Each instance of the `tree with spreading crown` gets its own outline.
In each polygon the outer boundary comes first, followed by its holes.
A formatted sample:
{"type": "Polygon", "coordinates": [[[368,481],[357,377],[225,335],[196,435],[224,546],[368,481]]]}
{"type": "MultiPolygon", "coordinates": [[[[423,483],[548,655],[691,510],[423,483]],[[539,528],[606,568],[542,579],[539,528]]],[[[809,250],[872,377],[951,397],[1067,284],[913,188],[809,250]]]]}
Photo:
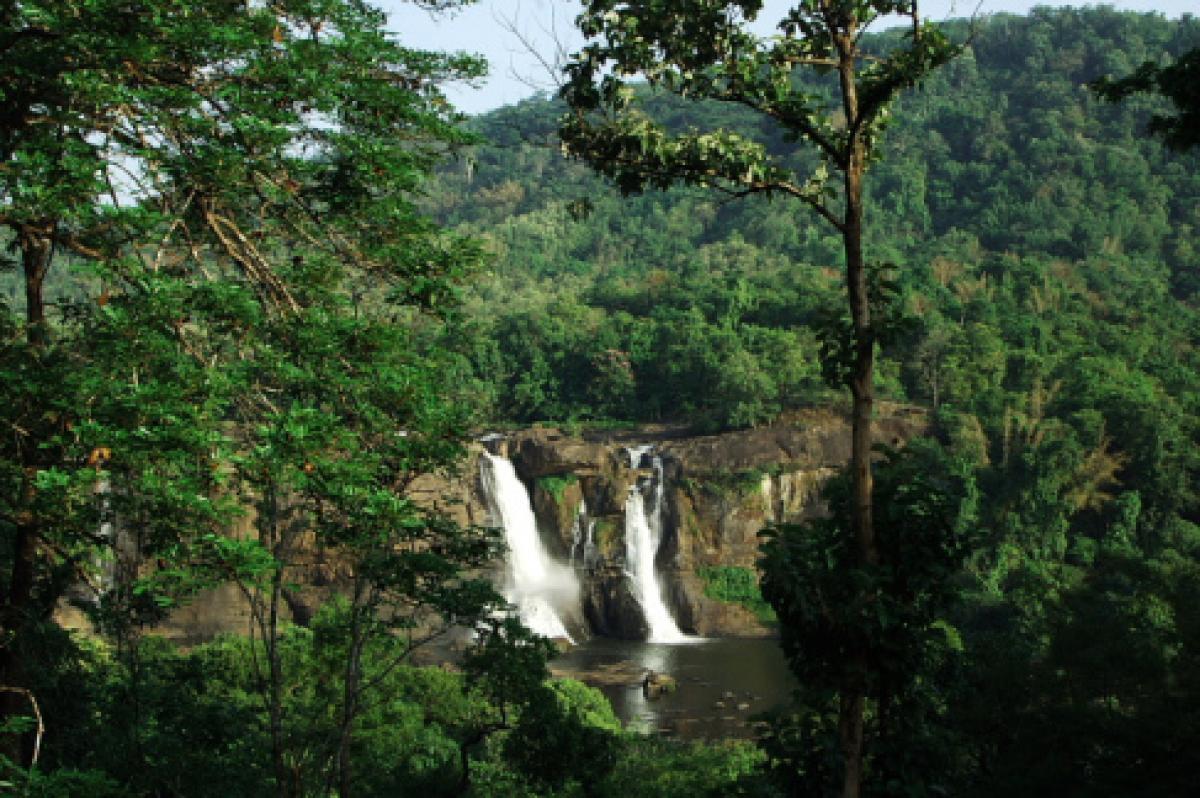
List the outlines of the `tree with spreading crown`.
{"type": "MultiPolygon", "coordinates": [[[[881,138],[893,99],[956,54],[958,48],[935,26],[920,17],[916,0],[806,0],[789,3],[772,36],[758,36],[752,29],[764,7],[762,0],[589,0],[577,22],[587,42],[567,65],[563,96],[570,108],[559,129],[566,152],[588,163],[626,194],[690,183],[737,197],[752,195],[791,199],[836,229],[842,238],[848,315],[825,338],[826,374],[849,388],[852,399],[852,492],[849,530],[858,567],[866,574],[880,562],[880,552],[874,523],[871,462],[875,351],[884,329],[886,285],[864,251],[866,212],[864,181],[871,163],[881,155],[881,138]],[[768,135],[759,138],[729,129],[678,128],[647,113],[648,100],[664,94],[695,103],[724,103],[756,113],[768,135]],[[905,40],[875,52],[862,38],[870,25],[880,21],[901,20],[909,26],[905,40]]],[[[844,797],[855,798],[862,790],[864,725],[871,654],[864,643],[847,652],[839,689],[839,731],[844,797]]],[[[850,615],[871,613],[872,589],[864,583],[850,615]]]]}
{"type": "MultiPolygon", "coordinates": [[[[364,634],[389,634],[417,611],[432,610],[468,620],[499,600],[485,583],[461,576],[496,552],[488,535],[466,534],[403,498],[413,476],[449,466],[459,454],[464,418],[445,397],[453,363],[422,352],[422,334],[480,255],[475,242],[439,230],[416,206],[421,183],[439,157],[468,138],[440,86],[483,74],[479,59],[406,48],[387,29],[384,11],[357,0],[27,0],[0,3],[0,243],[24,301],[0,302],[0,682],[0,767],[33,764],[37,752],[17,719],[30,713],[31,684],[43,668],[37,643],[63,599],[74,592],[110,630],[155,617],[178,596],[232,576],[264,586],[266,676],[277,789],[291,795],[294,767],[286,756],[275,631],[292,575],[286,556],[305,535],[348,559],[355,578],[341,737],[328,743],[331,779],[343,795],[351,791],[350,746],[361,689],[374,677],[360,669],[364,634]],[[252,506],[259,539],[240,540],[228,530],[252,506]]],[[[472,0],[412,0],[424,9],[445,10],[472,0]]]]}

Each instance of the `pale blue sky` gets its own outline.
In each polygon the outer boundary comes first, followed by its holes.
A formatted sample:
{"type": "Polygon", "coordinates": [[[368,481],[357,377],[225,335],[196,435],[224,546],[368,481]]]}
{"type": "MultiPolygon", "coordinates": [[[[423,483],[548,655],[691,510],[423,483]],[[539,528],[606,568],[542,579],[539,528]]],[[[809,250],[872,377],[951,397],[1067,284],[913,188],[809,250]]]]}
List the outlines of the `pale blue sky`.
{"type": "MultiPolygon", "coordinates": [[[[579,4],[573,0],[480,0],[476,5],[454,14],[435,18],[404,0],[374,0],[390,13],[390,26],[408,46],[437,50],[461,50],[485,55],[491,64],[491,76],[478,87],[452,87],[448,94],[456,106],[472,114],[516,102],[532,94],[536,86],[549,91],[552,87],[547,71],[520,41],[522,37],[549,62],[553,60],[554,38],[548,33],[552,28],[558,31],[558,40],[569,46],[577,43],[570,26],[579,4]],[[507,29],[515,26],[516,33],[507,29]]],[[[1024,13],[1034,6],[1082,6],[1096,3],[1035,2],[1024,0],[922,0],[920,7],[925,16],[936,19],[1002,12],[1024,13]]],[[[1200,12],[1199,0],[1161,0],[1154,2],[1129,0],[1103,3],[1124,10],[1162,13],[1171,16],[1200,12]]],[[[777,19],[779,15],[770,12],[788,7],[788,0],[767,0],[764,19],[777,19]]]]}

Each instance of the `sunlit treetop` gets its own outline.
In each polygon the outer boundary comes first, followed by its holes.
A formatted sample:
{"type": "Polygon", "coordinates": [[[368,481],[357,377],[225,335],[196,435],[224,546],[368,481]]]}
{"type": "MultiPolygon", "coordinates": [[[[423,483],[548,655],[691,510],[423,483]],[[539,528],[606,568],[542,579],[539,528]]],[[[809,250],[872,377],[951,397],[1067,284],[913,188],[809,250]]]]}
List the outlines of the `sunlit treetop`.
{"type": "Polygon", "coordinates": [[[587,3],[578,23],[588,42],[568,68],[563,95],[574,112],[563,121],[563,138],[568,151],[597,166],[626,193],[683,182],[713,186],[732,193],[788,194],[806,201],[837,227],[843,223],[826,203],[828,167],[843,171],[859,145],[868,157],[884,125],[891,98],[952,57],[958,50],[937,27],[921,20],[915,2],[810,0],[794,4],[777,23],[775,35],[760,37],[751,32],[748,23],[756,21],[764,5],[761,1],[717,2],[710,0],[598,0],[587,3]],[[769,118],[786,137],[813,145],[827,164],[814,174],[798,175],[756,139],[728,130],[672,130],[652,118],[638,106],[644,95],[636,83],[690,100],[730,103],[749,108],[769,118]],[[862,36],[876,21],[906,17],[910,25],[904,44],[885,52],[873,52],[864,47],[862,36]],[[800,71],[814,73],[831,90],[825,91],[797,78],[800,71]],[[854,64],[848,72],[838,64],[854,64]]]}
{"type": "MultiPolygon", "coordinates": [[[[161,267],[172,258],[191,260],[209,247],[229,258],[275,303],[285,307],[295,301],[271,274],[264,254],[277,236],[299,237],[338,257],[374,269],[418,271],[439,254],[418,246],[415,255],[402,241],[421,229],[410,201],[432,159],[465,137],[439,87],[447,80],[477,78],[485,68],[477,59],[407,48],[385,31],[385,14],[368,4],[341,0],[271,0],[267,2],[164,0],[37,0],[0,6],[0,224],[18,236],[46,237],[56,248],[107,262],[129,254],[127,245],[152,227],[169,230],[159,251],[138,253],[161,267]]],[[[470,0],[417,0],[422,7],[447,8],[470,0]]]]}

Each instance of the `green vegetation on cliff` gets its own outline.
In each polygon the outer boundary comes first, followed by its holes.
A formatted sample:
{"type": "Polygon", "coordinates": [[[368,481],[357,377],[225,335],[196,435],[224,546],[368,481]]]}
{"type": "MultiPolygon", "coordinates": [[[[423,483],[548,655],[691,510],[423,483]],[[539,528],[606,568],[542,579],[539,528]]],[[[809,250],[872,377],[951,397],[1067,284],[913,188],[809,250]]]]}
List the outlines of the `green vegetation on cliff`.
{"type": "Polygon", "coordinates": [[[578,476],[573,474],[555,475],[550,475],[537,478],[537,484],[545,490],[554,499],[555,503],[561,507],[564,494],[568,487],[578,483],[578,476]]]}
{"type": "Polygon", "coordinates": [[[764,599],[758,584],[757,576],[751,569],[733,566],[700,567],[698,574],[704,581],[704,594],[710,598],[725,602],[739,604],[751,612],[762,622],[769,623],[776,621],[775,611],[764,599]]]}

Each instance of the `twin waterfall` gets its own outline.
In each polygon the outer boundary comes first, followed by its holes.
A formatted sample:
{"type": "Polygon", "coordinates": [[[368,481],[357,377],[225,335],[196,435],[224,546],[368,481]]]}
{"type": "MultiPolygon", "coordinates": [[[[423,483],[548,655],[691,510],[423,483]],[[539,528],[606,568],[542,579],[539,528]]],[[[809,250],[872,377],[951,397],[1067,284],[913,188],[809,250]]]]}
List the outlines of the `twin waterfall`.
{"type": "MultiPolygon", "coordinates": [[[[572,530],[569,566],[556,561],[547,551],[540,538],[529,494],[508,459],[485,452],[481,458],[482,486],[493,522],[502,526],[509,551],[504,596],[516,608],[525,624],[536,633],[552,638],[570,638],[564,617],[580,617],[580,588],[574,568],[592,568],[598,556],[595,538],[595,521],[589,517],[586,505],[581,502],[572,530]]],[[[629,450],[630,468],[640,469],[643,462],[649,459],[653,475],[641,476],[629,491],[625,504],[625,576],[649,629],[648,643],[682,643],[696,640],[682,633],[668,609],[654,564],[663,536],[662,514],[665,492],[661,457],[651,455],[651,447],[643,446],[629,450]]]]}

